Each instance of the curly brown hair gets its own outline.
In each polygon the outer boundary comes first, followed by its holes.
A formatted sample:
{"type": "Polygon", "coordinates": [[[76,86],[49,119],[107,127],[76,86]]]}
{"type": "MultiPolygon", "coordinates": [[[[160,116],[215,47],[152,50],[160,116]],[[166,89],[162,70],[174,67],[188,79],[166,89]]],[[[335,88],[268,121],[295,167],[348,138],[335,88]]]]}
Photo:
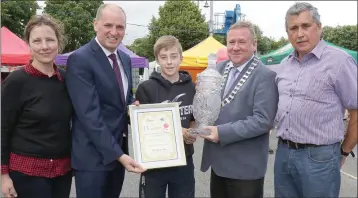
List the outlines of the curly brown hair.
{"type": "Polygon", "coordinates": [[[31,18],[26,25],[24,31],[24,39],[27,44],[29,44],[30,33],[35,26],[39,26],[44,25],[51,27],[54,31],[58,40],[59,48],[59,54],[63,50],[67,41],[64,35],[64,27],[63,23],[47,14],[43,14],[39,15],[35,15],[31,17],[31,18]]]}

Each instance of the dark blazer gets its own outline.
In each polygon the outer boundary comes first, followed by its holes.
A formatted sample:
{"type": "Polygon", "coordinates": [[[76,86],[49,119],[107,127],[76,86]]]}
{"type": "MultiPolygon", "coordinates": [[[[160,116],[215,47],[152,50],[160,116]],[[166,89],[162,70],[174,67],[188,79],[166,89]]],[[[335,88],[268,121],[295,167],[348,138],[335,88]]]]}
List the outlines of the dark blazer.
{"type": "Polygon", "coordinates": [[[127,134],[128,126],[127,105],[133,103],[132,85],[131,62],[130,57],[121,51],[118,51],[119,56],[128,80],[128,90],[126,100],[124,106],[114,72],[110,63],[104,52],[94,38],[89,43],[81,47],[69,56],[66,75],[66,81],[69,93],[75,112],[73,116],[72,123],[73,138],[72,139],[72,167],[76,170],[101,171],[112,170],[120,163],[116,159],[125,153],[128,153],[127,140],[123,140],[123,133],[127,134]]]}
{"type": "MultiPolygon", "coordinates": [[[[267,166],[269,145],[269,132],[273,127],[274,119],[277,111],[278,97],[278,92],[275,80],[276,73],[272,71],[260,62],[247,81],[242,87],[232,101],[221,109],[219,117],[215,123],[218,129],[220,143],[213,143],[205,140],[202,158],[201,170],[206,171],[211,167],[218,176],[235,179],[250,180],[258,179],[264,177],[266,172],[267,166]]],[[[229,61],[223,61],[217,65],[218,70],[222,75],[225,67],[229,61]]],[[[232,90],[248,68],[246,65],[240,73],[236,81],[229,91],[232,90]]]]}

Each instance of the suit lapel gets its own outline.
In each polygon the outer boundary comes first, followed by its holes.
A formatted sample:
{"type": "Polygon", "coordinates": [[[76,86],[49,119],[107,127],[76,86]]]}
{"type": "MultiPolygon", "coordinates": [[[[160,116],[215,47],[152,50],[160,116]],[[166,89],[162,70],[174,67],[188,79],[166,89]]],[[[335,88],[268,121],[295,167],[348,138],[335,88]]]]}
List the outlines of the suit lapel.
{"type": "Polygon", "coordinates": [[[126,77],[127,77],[129,83],[129,77],[130,79],[129,72],[130,74],[129,69],[131,69],[131,68],[130,64],[128,69],[128,64],[124,62],[125,58],[123,52],[122,52],[119,50],[117,50],[120,60],[120,61],[125,72],[126,77]]]}
{"type": "Polygon", "coordinates": [[[103,51],[94,38],[91,43],[92,50],[94,51],[94,55],[99,64],[98,67],[102,68],[103,70],[108,76],[112,81],[117,82],[116,79],[116,78],[111,65],[108,59],[103,51]]]}
{"type": "MultiPolygon", "coordinates": [[[[109,77],[110,81],[118,87],[118,83],[114,72],[112,66],[109,61],[108,58],[103,51],[94,38],[91,43],[92,50],[94,51],[94,55],[99,64],[99,65],[96,66],[102,68],[105,74],[109,77]]],[[[123,103],[120,91],[118,90],[117,94],[119,98],[119,101],[120,99],[123,103]]]]}
{"type": "Polygon", "coordinates": [[[119,50],[117,50],[118,56],[119,54],[120,61],[125,73],[126,77],[127,77],[128,87],[126,95],[126,99],[125,99],[127,103],[128,97],[128,96],[131,90],[130,89],[131,86],[130,85],[132,76],[131,78],[130,73],[131,65],[128,64],[128,62],[125,62],[126,58],[124,54],[119,50]]]}
{"type": "MultiPolygon", "coordinates": [[[[226,67],[228,66],[229,62],[230,61],[225,61],[224,63],[223,61],[223,66],[219,68],[219,72],[223,77],[226,67]]],[[[225,82],[221,90],[221,98],[223,98],[224,91],[227,83],[227,78],[223,80],[225,80],[225,82]]]]}

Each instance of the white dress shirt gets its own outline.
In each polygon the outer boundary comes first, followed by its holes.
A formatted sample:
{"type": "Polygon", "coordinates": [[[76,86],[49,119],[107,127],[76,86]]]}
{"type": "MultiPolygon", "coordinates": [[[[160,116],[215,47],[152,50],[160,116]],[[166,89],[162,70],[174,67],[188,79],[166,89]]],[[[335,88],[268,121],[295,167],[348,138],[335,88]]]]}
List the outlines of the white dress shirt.
{"type": "Polygon", "coordinates": [[[123,65],[122,66],[118,53],[117,49],[115,52],[111,52],[105,48],[101,45],[96,37],[95,39],[96,41],[102,49],[110,63],[113,70],[113,62],[108,56],[111,54],[115,53],[119,67],[121,74],[124,94],[125,98],[127,98],[128,86],[128,80],[124,70],[123,65]]]}

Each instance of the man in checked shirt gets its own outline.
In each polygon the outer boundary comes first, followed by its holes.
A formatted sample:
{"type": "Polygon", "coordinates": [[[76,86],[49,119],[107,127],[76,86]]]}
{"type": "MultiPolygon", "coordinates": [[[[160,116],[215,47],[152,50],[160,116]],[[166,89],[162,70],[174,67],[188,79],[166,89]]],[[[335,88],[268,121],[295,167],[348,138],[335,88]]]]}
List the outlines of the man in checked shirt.
{"type": "Polygon", "coordinates": [[[327,45],[322,39],[322,26],[317,9],[308,3],[295,3],[286,13],[286,29],[288,38],[295,50],[281,62],[281,68],[276,77],[279,93],[279,100],[277,116],[278,123],[277,134],[279,139],[274,168],[275,197],[339,197],[341,179],[340,174],[340,169],[348,155],[357,144],[357,64],[353,58],[346,53],[336,48],[327,45]],[[348,109],[351,118],[348,125],[348,131],[345,138],[343,117],[345,109],[348,109]]]}

